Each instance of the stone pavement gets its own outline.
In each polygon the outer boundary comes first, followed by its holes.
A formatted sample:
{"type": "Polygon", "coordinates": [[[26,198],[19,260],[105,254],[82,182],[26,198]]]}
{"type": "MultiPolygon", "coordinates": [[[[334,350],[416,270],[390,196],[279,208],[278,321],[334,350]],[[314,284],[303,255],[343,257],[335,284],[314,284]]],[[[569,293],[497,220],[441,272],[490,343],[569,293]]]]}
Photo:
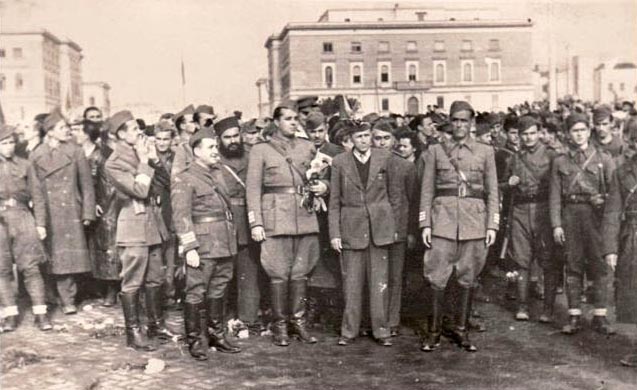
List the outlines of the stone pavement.
{"type": "MultiPolygon", "coordinates": [[[[103,308],[96,302],[88,302],[93,307],[86,307],[75,316],[65,316],[55,310],[53,318],[57,330],[50,332],[41,332],[32,325],[33,317],[26,312],[17,331],[0,335],[0,345],[5,358],[8,351],[21,351],[37,355],[41,361],[3,372],[0,382],[1,390],[36,389],[184,389],[373,389],[596,389],[637,389],[637,370],[623,367],[618,364],[619,357],[637,348],[634,327],[620,327],[621,334],[610,338],[601,337],[587,330],[572,338],[561,335],[556,327],[546,327],[535,322],[521,323],[512,320],[512,313],[502,306],[502,302],[478,305],[489,328],[489,332],[471,335],[481,351],[474,354],[466,353],[444,341],[438,352],[427,354],[419,351],[418,337],[408,328],[403,327],[403,335],[395,339],[393,348],[384,348],[362,337],[353,345],[345,348],[336,346],[337,333],[316,330],[320,343],[313,345],[304,345],[297,342],[286,348],[272,346],[268,337],[255,337],[245,340],[235,340],[245,351],[239,354],[229,355],[212,352],[208,361],[198,362],[191,359],[185,346],[175,342],[160,346],[157,352],[141,353],[126,349],[123,331],[123,320],[120,308],[103,308]],[[166,364],[165,370],[153,374],[145,373],[144,368],[149,358],[162,359],[166,364]]],[[[169,325],[182,330],[181,312],[171,311],[169,325]]]]}

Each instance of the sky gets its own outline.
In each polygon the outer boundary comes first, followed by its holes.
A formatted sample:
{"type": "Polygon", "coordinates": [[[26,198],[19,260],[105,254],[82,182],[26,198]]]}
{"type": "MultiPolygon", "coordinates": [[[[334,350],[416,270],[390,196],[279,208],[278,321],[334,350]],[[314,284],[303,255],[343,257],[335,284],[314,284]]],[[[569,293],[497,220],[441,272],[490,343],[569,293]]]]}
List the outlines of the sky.
{"type": "MultiPolygon", "coordinates": [[[[267,75],[267,51],[263,46],[269,35],[280,32],[287,23],[316,21],[327,8],[360,7],[393,7],[396,2],[370,1],[262,0],[0,0],[0,30],[33,29],[45,28],[60,38],[68,37],[83,48],[83,81],[105,81],[111,85],[111,101],[115,110],[134,104],[149,103],[161,110],[175,112],[181,109],[184,96],[187,103],[212,104],[222,116],[237,109],[243,111],[248,118],[257,114],[257,96],[256,80],[267,75]],[[183,58],[186,78],[186,90],[181,89],[181,62],[183,58]]],[[[535,63],[544,64],[547,60],[548,23],[547,12],[552,8],[554,25],[553,41],[560,56],[579,55],[601,61],[616,58],[637,61],[637,0],[570,0],[552,1],[550,8],[547,0],[471,2],[434,0],[423,2],[399,2],[400,6],[489,6],[498,8],[502,18],[532,18],[535,22],[533,47],[519,50],[533,50],[535,63]]]]}

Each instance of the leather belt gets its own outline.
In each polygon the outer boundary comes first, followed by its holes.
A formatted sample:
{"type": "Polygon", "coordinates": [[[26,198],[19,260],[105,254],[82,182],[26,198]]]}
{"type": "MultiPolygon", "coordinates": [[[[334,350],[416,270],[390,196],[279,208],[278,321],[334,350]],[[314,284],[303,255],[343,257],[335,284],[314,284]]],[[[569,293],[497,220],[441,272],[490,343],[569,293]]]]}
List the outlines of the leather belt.
{"type": "Polygon", "coordinates": [[[8,199],[4,199],[0,200],[0,211],[3,211],[8,209],[17,208],[28,208],[28,206],[24,203],[14,198],[10,198],[8,199]]]}
{"type": "Polygon", "coordinates": [[[232,221],[233,217],[231,212],[229,210],[223,211],[216,212],[201,216],[193,217],[192,219],[194,224],[200,224],[212,222],[232,221]]]}
{"type": "Polygon", "coordinates": [[[539,193],[535,194],[516,194],[512,202],[516,205],[518,204],[537,203],[548,202],[549,198],[548,193],[539,193]]]}
{"type": "Polygon", "coordinates": [[[230,198],[230,204],[234,206],[245,206],[246,204],[246,199],[244,198],[230,198]]]}
{"type": "Polygon", "coordinates": [[[481,190],[475,190],[467,189],[465,194],[462,197],[460,188],[457,189],[453,188],[446,189],[437,189],[435,192],[435,197],[441,197],[445,196],[452,197],[466,198],[470,198],[485,199],[485,192],[481,190]]]}
{"type": "Polygon", "coordinates": [[[565,199],[565,203],[574,204],[590,203],[591,199],[591,195],[589,194],[572,194],[570,195],[566,195],[565,199]]]}
{"type": "Polygon", "coordinates": [[[302,195],[306,192],[303,186],[274,186],[272,187],[264,187],[263,194],[297,194],[302,195]]]}

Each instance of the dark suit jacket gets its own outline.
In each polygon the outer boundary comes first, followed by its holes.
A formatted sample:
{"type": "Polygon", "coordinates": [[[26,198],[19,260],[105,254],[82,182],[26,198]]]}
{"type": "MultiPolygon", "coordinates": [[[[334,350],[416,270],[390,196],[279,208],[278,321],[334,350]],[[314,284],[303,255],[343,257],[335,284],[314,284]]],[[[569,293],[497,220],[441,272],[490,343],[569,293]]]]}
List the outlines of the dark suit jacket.
{"type": "Polygon", "coordinates": [[[333,161],[332,166],[330,191],[329,220],[330,239],[341,238],[344,249],[365,249],[372,243],[377,246],[391,245],[397,238],[396,220],[393,210],[398,208],[400,204],[400,193],[402,185],[396,181],[400,177],[397,172],[397,168],[390,152],[378,149],[372,149],[368,183],[364,189],[357,169],[353,153],[347,152],[336,156],[333,161]]]}

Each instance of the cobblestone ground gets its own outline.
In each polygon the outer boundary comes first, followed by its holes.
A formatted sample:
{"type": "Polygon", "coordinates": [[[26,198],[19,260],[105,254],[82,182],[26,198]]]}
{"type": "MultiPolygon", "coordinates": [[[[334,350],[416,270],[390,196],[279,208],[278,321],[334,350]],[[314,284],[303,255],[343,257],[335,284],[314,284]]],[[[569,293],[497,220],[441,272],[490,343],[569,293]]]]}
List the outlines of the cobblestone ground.
{"type": "MultiPolygon", "coordinates": [[[[5,360],[9,350],[36,354],[40,359],[25,366],[6,369],[1,378],[1,389],[6,390],[31,389],[306,389],[566,389],[637,389],[637,370],[619,366],[619,357],[637,348],[635,327],[619,326],[620,334],[610,338],[600,337],[587,330],[573,337],[562,336],[556,327],[543,326],[535,322],[521,323],[513,321],[511,311],[503,301],[478,305],[489,328],[488,332],[472,335],[480,349],[478,353],[468,354],[445,342],[437,352],[428,354],[419,351],[417,337],[411,329],[403,327],[402,336],[394,339],[394,346],[390,348],[381,347],[363,337],[350,347],[336,347],[337,333],[328,331],[314,331],[321,340],[317,345],[303,345],[296,342],[286,348],[272,346],[267,336],[234,341],[244,349],[243,353],[231,355],[212,352],[208,361],[197,362],[190,358],[186,347],[175,342],[160,346],[157,352],[139,353],[125,348],[124,336],[120,334],[123,320],[120,308],[103,308],[96,302],[88,301],[92,308],[86,307],[75,316],[65,316],[55,310],[53,318],[58,330],[45,333],[35,329],[31,313],[24,314],[18,331],[0,335],[1,347],[5,360]],[[145,373],[144,366],[150,358],[162,359],[167,364],[163,371],[153,374],[145,373]],[[112,320],[114,325],[100,329],[112,320]]],[[[171,326],[182,329],[181,312],[169,312],[171,326]]],[[[532,315],[538,315],[536,306],[532,315]]]]}

